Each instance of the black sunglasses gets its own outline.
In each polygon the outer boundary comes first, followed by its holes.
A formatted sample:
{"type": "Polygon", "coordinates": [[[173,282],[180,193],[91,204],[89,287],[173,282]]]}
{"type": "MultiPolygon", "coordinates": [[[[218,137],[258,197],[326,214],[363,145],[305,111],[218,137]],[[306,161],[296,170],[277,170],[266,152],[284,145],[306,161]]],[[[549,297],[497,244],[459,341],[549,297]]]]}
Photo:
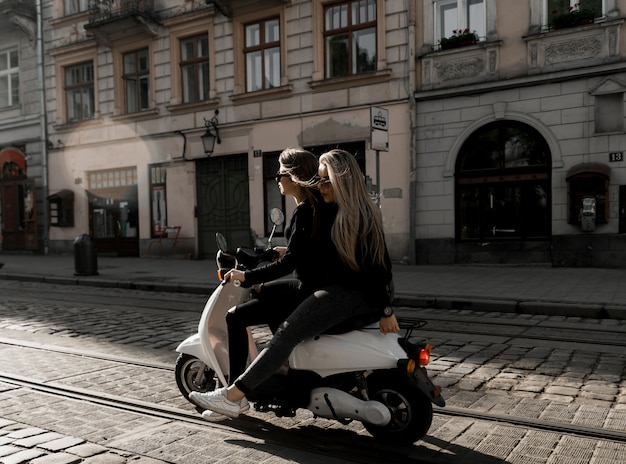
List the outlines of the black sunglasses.
{"type": "Polygon", "coordinates": [[[275,180],[276,182],[280,182],[280,179],[284,177],[289,177],[291,176],[287,173],[283,173],[278,172],[275,176],[275,180]]]}
{"type": "Polygon", "coordinates": [[[322,177],[318,175],[315,175],[313,179],[315,184],[314,185],[319,188],[322,189],[328,188],[331,184],[329,177],[322,177]]]}

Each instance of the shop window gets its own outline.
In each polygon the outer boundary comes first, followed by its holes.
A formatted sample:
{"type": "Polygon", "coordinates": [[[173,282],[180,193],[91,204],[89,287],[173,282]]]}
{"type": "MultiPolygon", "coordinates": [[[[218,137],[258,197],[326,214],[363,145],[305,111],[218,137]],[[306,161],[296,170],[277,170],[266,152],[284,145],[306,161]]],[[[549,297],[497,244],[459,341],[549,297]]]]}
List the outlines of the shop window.
{"type": "MultiPolygon", "coordinates": [[[[135,167],[117,169],[98,171],[92,171],[88,173],[88,195],[90,215],[90,232],[95,240],[103,239],[101,245],[114,247],[120,244],[111,239],[130,238],[136,239],[138,235],[138,205],[137,182],[137,171],[135,167]]],[[[103,250],[99,244],[99,252],[103,250]]]]}
{"type": "Polygon", "coordinates": [[[608,189],[610,174],[610,169],[606,164],[590,162],[578,164],[569,170],[566,177],[568,184],[568,223],[573,224],[581,224],[581,219],[580,214],[584,198],[590,198],[595,199],[595,223],[607,223],[609,215],[608,206],[608,189]]]}
{"type": "Polygon", "coordinates": [[[513,121],[498,121],[484,126],[469,137],[462,146],[457,161],[456,218],[457,238],[462,241],[479,241],[537,239],[548,239],[551,230],[550,199],[550,152],[546,142],[536,130],[525,124],[513,121]]]}
{"type": "Polygon", "coordinates": [[[49,222],[50,226],[61,227],[74,227],[74,193],[70,190],[65,189],[49,196],[48,195],[49,218],[49,222]]]}
{"type": "Polygon", "coordinates": [[[163,236],[167,224],[167,208],[166,185],[166,179],[167,165],[150,165],[150,181],[151,203],[151,237],[163,236]]]}

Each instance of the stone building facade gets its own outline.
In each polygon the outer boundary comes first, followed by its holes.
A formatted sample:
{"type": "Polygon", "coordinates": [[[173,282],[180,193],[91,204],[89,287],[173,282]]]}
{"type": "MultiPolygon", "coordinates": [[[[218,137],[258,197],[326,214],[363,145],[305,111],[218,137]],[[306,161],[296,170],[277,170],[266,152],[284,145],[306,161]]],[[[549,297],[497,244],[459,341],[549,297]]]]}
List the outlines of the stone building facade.
{"type": "Polygon", "coordinates": [[[13,248],[60,253],[71,252],[76,236],[92,236],[100,253],[141,256],[161,255],[202,258],[213,256],[215,231],[223,232],[236,245],[262,244],[271,229],[269,210],[279,206],[289,214],[294,205],[280,197],[274,179],[279,151],[290,146],[303,146],[318,154],[331,147],[347,148],[357,156],[370,190],[380,203],[392,260],[423,264],[484,263],[622,267],[626,226],[624,99],[626,72],[623,31],[626,0],[521,0],[433,0],[417,2],[378,0],[34,0],[30,3],[5,0],[0,54],[18,50],[19,65],[4,72],[8,83],[18,68],[19,86],[13,102],[0,108],[0,149],[17,147],[28,167],[28,174],[19,173],[22,191],[2,197],[4,247],[8,231],[13,248]],[[20,210],[13,235],[6,225],[12,200],[20,210]],[[36,238],[24,231],[31,217],[36,217],[36,238]],[[217,142],[209,152],[202,146],[208,132],[217,142]],[[33,190],[36,213],[25,214],[33,190]],[[37,55],[38,36],[44,53],[41,63],[37,55]]]}
{"type": "Polygon", "coordinates": [[[625,256],[626,209],[624,155],[624,48],[624,2],[610,0],[567,4],[545,0],[518,2],[487,0],[483,1],[423,2],[422,33],[418,35],[419,88],[415,94],[417,131],[416,138],[417,193],[413,205],[416,222],[416,261],[420,263],[543,263],[560,266],[623,266],[625,256]],[[478,30],[476,42],[450,49],[439,48],[437,38],[446,20],[444,6],[456,8],[456,31],[478,30]],[[558,20],[587,7],[589,18],[558,27],[558,20]]]}

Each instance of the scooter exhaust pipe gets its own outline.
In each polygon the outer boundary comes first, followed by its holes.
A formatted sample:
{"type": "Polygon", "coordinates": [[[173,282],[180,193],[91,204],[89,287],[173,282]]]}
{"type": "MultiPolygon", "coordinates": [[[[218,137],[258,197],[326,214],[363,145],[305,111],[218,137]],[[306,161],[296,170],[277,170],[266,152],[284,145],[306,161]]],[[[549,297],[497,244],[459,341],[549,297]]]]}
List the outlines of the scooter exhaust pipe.
{"type": "Polygon", "coordinates": [[[391,414],[388,408],[378,401],[363,401],[343,391],[331,388],[316,388],[311,391],[311,400],[308,409],[318,416],[343,422],[347,419],[354,419],[379,426],[383,426],[389,423],[391,419],[391,414]]]}

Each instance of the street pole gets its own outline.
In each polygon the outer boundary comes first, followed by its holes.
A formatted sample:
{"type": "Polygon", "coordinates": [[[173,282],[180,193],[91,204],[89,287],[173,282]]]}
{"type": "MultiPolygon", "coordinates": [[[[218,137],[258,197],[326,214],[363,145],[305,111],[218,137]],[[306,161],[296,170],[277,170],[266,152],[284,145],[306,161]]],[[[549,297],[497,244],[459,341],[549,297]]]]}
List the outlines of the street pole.
{"type": "Polygon", "coordinates": [[[43,221],[43,241],[44,255],[48,254],[49,239],[48,208],[47,202],[48,192],[48,144],[45,83],[44,58],[43,26],[42,7],[42,0],[36,0],[37,32],[37,68],[40,87],[40,131],[42,159],[42,185],[43,197],[42,201],[43,207],[42,215],[43,221]]]}
{"type": "Polygon", "coordinates": [[[379,208],[380,208],[380,198],[381,194],[380,183],[380,150],[376,150],[376,202],[379,208]]]}

